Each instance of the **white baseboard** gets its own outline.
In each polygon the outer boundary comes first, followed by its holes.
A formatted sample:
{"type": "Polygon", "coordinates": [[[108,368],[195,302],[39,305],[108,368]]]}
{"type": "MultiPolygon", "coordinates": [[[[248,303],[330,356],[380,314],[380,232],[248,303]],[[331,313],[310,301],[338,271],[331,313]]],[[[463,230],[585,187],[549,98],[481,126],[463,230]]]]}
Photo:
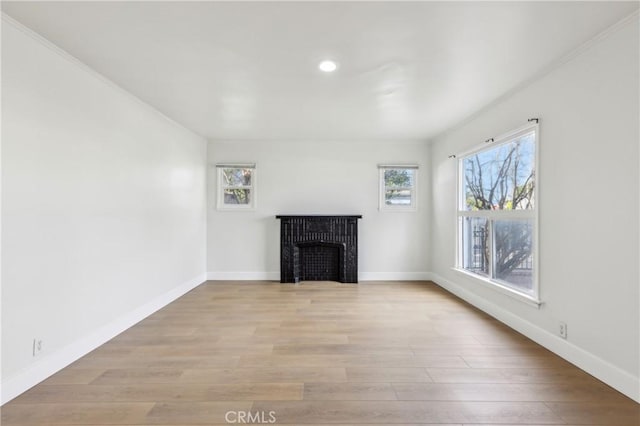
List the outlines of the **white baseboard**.
{"type": "Polygon", "coordinates": [[[431,278],[436,284],[466,301],[541,345],[590,374],[634,400],[640,403],[640,379],[585,350],[537,326],[485,299],[469,291],[464,287],[432,272],[431,278]]]}
{"type": "Polygon", "coordinates": [[[207,273],[207,280],[224,281],[280,281],[280,272],[216,272],[211,271],[207,273]]]}
{"type": "MultiPolygon", "coordinates": [[[[208,272],[207,276],[208,280],[233,281],[280,281],[280,272],[208,272]]],[[[425,281],[430,280],[431,275],[427,272],[359,272],[359,281],[425,281]]]]}
{"type": "Polygon", "coordinates": [[[427,272],[359,272],[359,280],[362,281],[427,281],[431,279],[431,274],[427,272]]]}
{"type": "Polygon", "coordinates": [[[118,318],[102,327],[70,344],[48,355],[44,356],[36,362],[8,378],[4,378],[0,386],[1,391],[0,400],[1,406],[52,375],[108,341],[119,334],[170,303],[204,282],[206,278],[205,274],[201,274],[138,308],[133,311],[118,318]]]}

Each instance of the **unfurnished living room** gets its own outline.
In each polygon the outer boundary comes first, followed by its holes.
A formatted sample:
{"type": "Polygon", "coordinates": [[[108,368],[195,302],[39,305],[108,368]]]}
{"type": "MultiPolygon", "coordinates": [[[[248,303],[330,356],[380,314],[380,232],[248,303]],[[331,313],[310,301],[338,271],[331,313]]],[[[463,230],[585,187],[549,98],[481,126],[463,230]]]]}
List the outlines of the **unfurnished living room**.
{"type": "Polygon", "coordinates": [[[189,425],[270,424],[293,425],[567,425],[640,426],[640,22],[638,1],[441,1],[285,1],[2,1],[1,78],[1,425],[189,425]]]}

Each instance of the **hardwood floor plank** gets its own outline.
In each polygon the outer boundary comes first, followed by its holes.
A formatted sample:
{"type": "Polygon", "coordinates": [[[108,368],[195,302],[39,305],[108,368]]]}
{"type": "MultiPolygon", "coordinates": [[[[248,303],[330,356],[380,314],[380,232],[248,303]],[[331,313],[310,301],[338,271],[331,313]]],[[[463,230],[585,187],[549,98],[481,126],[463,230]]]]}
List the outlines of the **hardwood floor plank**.
{"type": "Polygon", "coordinates": [[[2,426],[20,425],[27,423],[56,425],[61,424],[86,425],[99,424],[121,424],[125,423],[139,424],[144,422],[147,415],[155,405],[154,403],[61,403],[51,404],[47,403],[29,404],[5,404],[2,408],[2,426]]]}
{"type": "Polygon", "coordinates": [[[353,382],[428,382],[432,381],[427,373],[425,368],[375,368],[349,367],[346,370],[348,381],[353,382]]]}
{"type": "Polygon", "coordinates": [[[309,401],[287,402],[276,401],[272,402],[256,402],[251,409],[255,411],[275,411],[278,423],[284,424],[331,423],[368,423],[383,424],[412,423],[466,423],[511,422],[517,424],[530,424],[534,422],[542,424],[564,424],[563,420],[542,403],[480,402],[445,402],[391,401],[334,401],[329,405],[322,401],[309,401]]]}
{"type": "Polygon", "coordinates": [[[364,334],[362,333],[349,335],[349,343],[353,344],[372,345],[381,345],[386,346],[391,345],[414,346],[412,345],[429,346],[452,345],[471,345],[475,347],[483,346],[472,336],[443,336],[435,334],[429,334],[425,333],[418,335],[412,334],[392,333],[364,334]]]}
{"type": "Polygon", "coordinates": [[[271,367],[267,368],[247,368],[225,369],[210,369],[184,370],[179,380],[182,383],[276,383],[307,382],[342,382],[347,381],[346,372],[344,368],[329,367],[271,367]]]}
{"type": "Polygon", "coordinates": [[[539,346],[527,346],[505,347],[478,345],[430,345],[426,346],[418,345],[410,345],[412,350],[416,355],[437,356],[458,356],[462,357],[466,356],[471,357],[514,356],[533,356],[537,355],[541,356],[550,355],[549,351],[539,346]]]}
{"type": "Polygon", "coordinates": [[[272,353],[281,355],[296,354],[386,354],[409,355],[413,355],[412,350],[407,346],[403,347],[399,346],[386,346],[370,345],[348,344],[311,344],[307,345],[297,344],[298,345],[291,344],[289,345],[274,345],[272,353]]]}
{"type": "Polygon", "coordinates": [[[87,372],[77,374],[90,374],[91,371],[95,371],[97,375],[101,374],[104,370],[112,368],[131,369],[139,368],[160,369],[210,368],[220,367],[229,368],[236,367],[242,355],[220,355],[202,355],[178,356],[172,355],[140,357],[138,356],[116,357],[88,356],[84,357],[72,364],[72,368],[87,372]]]}
{"type": "MultiPolygon", "coordinates": [[[[297,367],[322,367],[326,366],[343,367],[395,367],[399,365],[406,365],[414,367],[423,367],[427,361],[410,355],[380,354],[364,354],[360,355],[354,354],[323,354],[301,355],[291,354],[293,355],[275,355],[263,356],[249,355],[240,357],[239,367],[258,367],[262,368],[266,367],[275,366],[284,367],[288,366],[297,367]]],[[[456,363],[455,361],[434,359],[432,363],[438,365],[456,363]]]]}
{"type": "Polygon", "coordinates": [[[462,357],[453,355],[444,356],[430,355],[422,355],[414,355],[406,365],[406,366],[421,367],[444,368],[465,368],[469,367],[462,357]]]}
{"type": "Polygon", "coordinates": [[[589,387],[579,383],[571,383],[535,384],[530,383],[516,384],[462,384],[424,383],[393,383],[393,387],[396,391],[398,400],[451,401],[508,401],[519,402],[576,401],[584,402],[607,401],[624,403],[628,399],[621,394],[614,392],[604,384],[596,384],[589,387]]]}
{"type": "Polygon", "coordinates": [[[512,367],[517,368],[565,368],[570,366],[570,363],[555,355],[527,356],[475,356],[463,355],[462,358],[471,368],[508,368],[512,367]]]}
{"type": "Polygon", "coordinates": [[[320,335],[310,332],[308,333],[297,333],[293,335],[263,336],[258,336],[242,337],[234,336],[222,337],[215,342],[216,346],[224,346],[255,345],[265,344],[276,345],[320,344],[345,344],[349,343],[349,339],[347,335],[343,334],[338,334],[328,333],[320,335]]]}
{"type": "Polygon", "coordinates": [[[184,425],[198,424],[207,425],[214,423],[228,424],[225,419],[225,415],[229,412],[247,412],[251,410],[252,403],[247,401],[226,401],[222,402],[216,401],[214,402],[163,402],[155,404],[145,417],[146,424],[151,425],[177,424],[184,425]]]}
{"type": "Polygon", "coordinates": [[[261,354],[271,354],[274,345],[266,344],[227,346],[221,346],[214,343],[203,342],[201,345],[195,346],[142,346],[135,349],[130,355],[135,356],[143,357],[154,356],[203,356],[227,354],[230,355],[238,355],[250,353],[261,354]]]}
{"type": "Polygon", "coordinates": [[[372,401],[379,400],[396,400],[396,394],[392,385],[388,383],[304,383],[304,400],[340,401],[353,400],[368,400],[372,401]]]}
{"type": "Polygon", "coordinates": [[[363,423],[385,424],[402,423],[419,423],[425,421],[426,414],[421,402],[379,401],[333,401],[329,404],[323,401],[301,401],[297,402],[279,402],[273,403],[255,402],[251,410],[258,411],[274,411],[277,419],[277,424],[299,424],[316,423],[320,424],[345,423],[352,423],[356,424],[363,423]]]}
{"type": "Polygon", "coordinates": [[[640,404],[632,404],[621,402],[548,402],[545,404],[549,407],[567,423],[586,424],[602,424],[610,426],[636,426],[640,425],[640,404]]]}
{"type": "Polygon", "coordinates": [[[179,369],[147,368],[134,368],[130,369],[109,369],[92,381],[91,384],[98,385],[110,385],[108,384],[125,385],[131,383],[176,383],[183,373],[183,370],[179,369]]]}
{"type": "Polygon", "coordinates": [[[90,383],[105,372],[105,368],[96,368],[84,369],[75,367],[72,363],[72,365],[56,373],[42,382],[43,385],[58,384],[76,384],[81,385],[90,383]]]}
{"type": "Polygon", "coordinates": [[[391,368],[399,366],[413,367],[469,368],[467,364],[459,356],[424,356],[386,354],[365,354],[359,355],[355,354],[339,355],[330,354],[322,355],[297,355],[251,355],[241,356],[237,366],[242,367],[292,366],[325,366],[330,365],[338,367],[380,367],[391,368]]]}
{"type": "Polygon", "coordinates": [[[301,400],[303,393],[303,383],[268,383],[214,384],[163,384],[155,383],[153,384],[105,385],[54,385],[38,386],[26,392],[15,403],[20,404],[84,402],[146,402],[193,401],[197,402],[212,401],[301,400]]]}
{"type": "Polygon", "coordinates": [[[263,401],[278,400],[286,401],[287,400],[303,400],[304,387],[303,383],[248,383],[246,384],[231,384],[211,385],[207,386],[206,395],[207,400],[212,401],[234,400],[239,401],[254,401],[259,400],[263,401]]]}
{"type": "Polygon", "coordinates": [[[501,369],[497,368],[493,369],[475,369],[469,368],[463,369],[431,368],[427,368],[428,373],[435,383],[565,383],[568,381],[579,381],[585,384],[590,383],[595,385],[598,381],[586,373],[576,368],[568,369],[538,368],[534,369],[512,368],[501,369]]]}

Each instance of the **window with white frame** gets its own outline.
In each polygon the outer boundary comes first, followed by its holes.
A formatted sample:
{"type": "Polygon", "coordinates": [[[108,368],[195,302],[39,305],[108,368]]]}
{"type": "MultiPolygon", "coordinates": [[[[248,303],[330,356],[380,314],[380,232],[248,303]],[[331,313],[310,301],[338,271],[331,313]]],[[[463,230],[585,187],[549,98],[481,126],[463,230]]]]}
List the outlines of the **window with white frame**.
{"type": "Polygon", "coordinates": [[[417,189],[418,165],[379,165],[380,183],[380,190],[379,203],[380,210],[397,210],[414,211],[417,207],[417,189]]]}
{"type": "Polygon", "coordinates": [[[496,140],[490,140],[490,145],[459,158],[458,213],[458,252],[457,267],[496,285],[501,286],[532,299],[538,300],[537,272],[537,257],[536,154],[538,128],[537,123],[518,130],[496,140]]]}
{"type": "Polygon", "coordinates": [[[256,205],[256,168],[255,164],[217,164],[218,190],[217,208],[234,210],[237,209],[253,209],[256,205]]]}

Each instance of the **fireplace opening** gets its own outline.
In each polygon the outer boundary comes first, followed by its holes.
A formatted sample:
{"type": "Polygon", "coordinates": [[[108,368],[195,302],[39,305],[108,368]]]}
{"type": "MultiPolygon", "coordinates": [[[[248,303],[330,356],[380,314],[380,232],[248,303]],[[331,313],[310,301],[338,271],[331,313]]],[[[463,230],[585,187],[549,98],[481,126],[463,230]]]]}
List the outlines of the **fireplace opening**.
{"type": "Polygon", "coordinates": [[[341,248],[343,248],[340,244],[336,244],[320,242],[316,243],[298,244],[299,254],[300,279],[304,281],[341,281],[344,277],[344,257],[341,248]]]}

